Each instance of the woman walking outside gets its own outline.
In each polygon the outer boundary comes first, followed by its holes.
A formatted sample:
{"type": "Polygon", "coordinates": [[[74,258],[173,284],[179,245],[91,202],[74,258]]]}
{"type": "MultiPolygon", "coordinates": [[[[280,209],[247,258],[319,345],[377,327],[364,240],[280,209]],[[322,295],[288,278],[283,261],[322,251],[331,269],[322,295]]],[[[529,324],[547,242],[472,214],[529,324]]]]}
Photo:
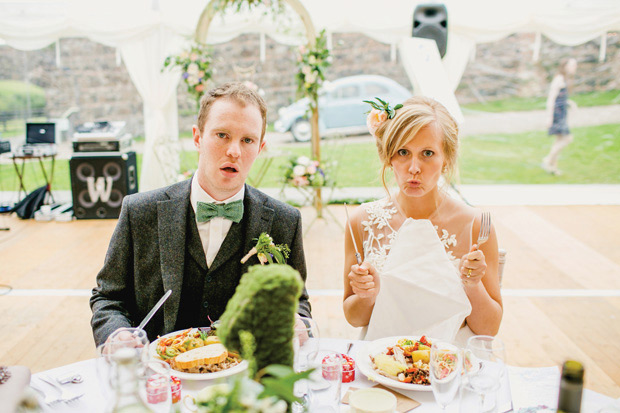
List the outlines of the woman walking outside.
{"type": "Polygon", "coordinates": [[[560,153],[566,146],[572,142],[573,138],[570,132],[567,121],[568,105],[575,109],[577,105],[573,101],[568,99],[568,93],[572,85],[572,80],[577,68],[577,62],[573,57],[562,61],[558,69],[558,73],[554,77],[551,84],[547,101],[547,110],[551,124],[548,131],[549,135],[556,136],[549,153],[543,160],[542,165],[543,169],[549,173],[557,176],[561,173],[557,166],[560,153]]]}

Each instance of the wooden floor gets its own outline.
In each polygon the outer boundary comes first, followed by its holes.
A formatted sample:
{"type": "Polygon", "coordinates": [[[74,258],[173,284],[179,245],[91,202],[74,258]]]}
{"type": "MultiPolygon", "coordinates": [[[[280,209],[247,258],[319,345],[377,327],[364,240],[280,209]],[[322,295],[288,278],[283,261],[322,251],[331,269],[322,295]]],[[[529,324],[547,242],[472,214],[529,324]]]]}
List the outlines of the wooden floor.
{"type": "MultiPolygon", "coordinates": [[[[567,358],[581,360],[586,365],[586,387],[610,396],[620,398],[620,251],[618,239],[620,232],[620,206],[504,207],[483,208],[492,211],[501,246],[508,251],[508,262],[505,268],[503,286],[505,312],[499,335],[506,341],[508,364],[529,367],[559,365],[567,358]]],[[[11,231],[0,232],[0,283],[13,287],[11,294],[0,296],[0,364],[20,364],[28,366],[35,372],[89,358],[94,356],[87,291],[94,286],[96,273],[102,264],[107,245],[116,222],[112,220],[75,221],[70,223],[43,223],[0,216],[0,227],[9,226],[11,231]]],[[[325,337],[357,338],[357,332],[346,323],[342,314],[340,292],[342,288],[343,232],[331,217],[326,220],[316,220],[305,233],[305,247],[309,273],[308,288],[317,293],[312,297],[313,313],[325,337]]],[[[330,210],[339,222],[344,223],[344,210],[339,206],[330,206],[330,210]]],[[[311,222],[315,212],[309,208],[303,208],[306,228],[311,222]]]]}

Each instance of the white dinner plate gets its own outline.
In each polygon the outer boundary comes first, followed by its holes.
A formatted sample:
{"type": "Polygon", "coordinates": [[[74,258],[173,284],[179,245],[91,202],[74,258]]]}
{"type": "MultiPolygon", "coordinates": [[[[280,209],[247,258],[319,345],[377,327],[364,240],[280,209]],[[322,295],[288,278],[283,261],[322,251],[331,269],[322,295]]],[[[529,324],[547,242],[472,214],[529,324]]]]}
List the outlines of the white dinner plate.
{"type": "Polygon", "coordinates": [[[419,340],[421,336],[397,336],[379,339],[368,343],[357,352],[356,362],[360,372],[366,376],[370,380],[381,384],[388,387],[396,388],[405,390],[422,391],[432,391],[431,385],[424,385],[408,383],[403,383],[380,374],[374,369],[370,357],[383,352],[390,346],[394,346],[398,340],[405,338],[412,340],[419,340]]]}
{"type": "MultiPolygon", "coordinates": [[[[231,376],[247,370],[248,365],[247,361],[243,360],[240,363],[228,369],[216,372],[208,373],[192,373],[182,372],[172,369],[170,370],[172,375],[177,377],[182,380],[211,380],[231,376]]],[[[156,351],[156,349],[159,339],[152,342],[149,346],[149,354],[151,358],[161,360],[156,351]]],[[[162,336],[163,339],[178,334],[186,330],[181,330],[162,336]]]]}

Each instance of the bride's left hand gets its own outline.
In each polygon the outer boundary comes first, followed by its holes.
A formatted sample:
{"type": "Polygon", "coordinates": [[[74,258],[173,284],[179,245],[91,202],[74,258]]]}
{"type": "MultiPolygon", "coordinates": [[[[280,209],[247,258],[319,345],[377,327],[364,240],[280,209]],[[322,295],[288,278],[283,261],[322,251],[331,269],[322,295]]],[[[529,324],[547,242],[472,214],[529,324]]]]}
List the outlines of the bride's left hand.
{"type": "Polygon", "coordinates": [[[471,248],[470,252],[462,257],[459,268],[462,282],[467,285],[474,285],[481,281],[485,274],[487,267],[484,254],[480,249],[479,251],[477,244],[473,244],[471,248]]]}

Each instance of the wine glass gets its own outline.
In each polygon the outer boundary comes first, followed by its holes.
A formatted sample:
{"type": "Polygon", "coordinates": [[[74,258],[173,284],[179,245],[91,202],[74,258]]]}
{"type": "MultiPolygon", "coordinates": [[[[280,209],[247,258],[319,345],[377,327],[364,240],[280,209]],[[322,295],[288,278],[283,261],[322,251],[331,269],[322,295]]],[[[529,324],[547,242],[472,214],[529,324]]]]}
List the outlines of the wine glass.
{"type": "Polygon", "coordinates": [[[495,408],[497,392],[500,387],[502,379],[505,373],[505,347],[503,341],[497,337],[480,335],[471,337],[468,340],[463,362],[466,374],[470,387],[475,391],[480,394],[480,411],[484,412],[491,411],[495,408]]]}
{"type": "MultiPolygon", "coordinates": [[[[319,350],[320,336],[318,325],[313,319],[306,317],[297,317],[294,329],[293,341],[294,357],[294,370],[297,372],[305,371],[312,367],[316,359],[319,350]]],[[[307,380],[301,380],[295,383],[294,394],[303,401],[301,403],[295,402],[292,407],[295,413],[307,411],[309,405],[308,384],[307,380]]]]}
{"type": "Polygon", "coordinates": [[[171,384],[171,370],[169,364],[161,360],[153,360],[146,361],[138,371],[139,386],[138,390],[141,398],[152,411],[156,413],[169,413],[172,405],[171,384]]]}
{"type": "Polygon", "coordinates": [[[447,342],[434,341],[431,347],[429,364],[431,388],[435,397],[437,403],[443,411],[449,403],[453,400],[459,388],[461,380],[461,352],[459,348],[447,342]]]}

